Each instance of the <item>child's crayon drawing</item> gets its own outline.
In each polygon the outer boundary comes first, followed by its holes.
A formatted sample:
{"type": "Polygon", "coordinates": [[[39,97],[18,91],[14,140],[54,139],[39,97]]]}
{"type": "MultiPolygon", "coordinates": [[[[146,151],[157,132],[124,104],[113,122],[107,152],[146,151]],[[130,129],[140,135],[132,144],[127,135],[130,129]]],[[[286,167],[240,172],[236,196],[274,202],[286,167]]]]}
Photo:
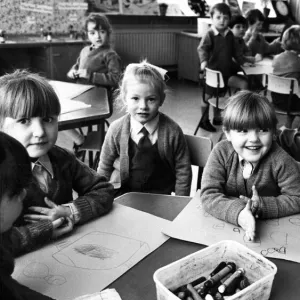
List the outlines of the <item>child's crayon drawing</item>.
{"type": "Polygon", "coordinates": [[[95,293],[100,291],[165,242],[169,238],[160,232],[170,221],[115,203],[112,211],[100,218],[86,224],[77,227],[73,233],[65,238],[51,243],[40,249],[17,258],[13,277],[24,285],[53,298],[66,300],[73,299],[79,295],[95,293]]]}
{"type": "Polygon", "coordinates": [[[171,237],[201,244],[208,245],[224,240],[234,240],[265,256],[294,261],[300,263],[299,248],[300,250],[300,214],[277,219],[261,220],[256,221],[256,236],[254,241],[248,241],[245,237],[244,230],[240,227],[235,226],[231,224],[223,222],[217,219],[205,212],[200,201],[199,191],[190,202],[172,223],[163,228],[163,232],[171,237]]]}

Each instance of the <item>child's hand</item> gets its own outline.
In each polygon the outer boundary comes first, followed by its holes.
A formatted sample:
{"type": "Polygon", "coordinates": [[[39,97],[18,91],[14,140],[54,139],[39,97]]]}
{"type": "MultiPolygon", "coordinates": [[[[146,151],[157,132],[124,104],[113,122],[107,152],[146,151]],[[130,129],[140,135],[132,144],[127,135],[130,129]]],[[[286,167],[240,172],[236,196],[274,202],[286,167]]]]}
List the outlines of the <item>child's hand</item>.
{"type": "Polygon", "coordinates": [[[72,69],[67,73],[67,77],[71,79],[76,79],[77,73],[77,71],[73,69],[72,69]]]}
{"type": "Polygon", "coordinates": [[[207,61],[203,61],[200,66],[200,70],[203,71],[204,71],[207,66],[207,61]]]}
{"type": "Polygon", "coordinates": [[[252,200],[251,210],[254,217],[258,218],[258,210],[260,206],[260,198],[257,191],[255,187],[255,185],[253,185],[252,188],[252,194],[253,192],[252,196],[251,200],[252,200]]]}
{"type": "Polygon", "coordinates": [[[77,72],[77,73],[80,79],[81,78],[89,79],[89,77],[87,73],[87,70],[85,69],[79,69],[77,72]]]}
{"type": "Polygon", "coordinates": [[[33,221],[37,221],[46,220],[54,221],[62,217],[66,218],[71,216],[71,213],[70,208],[61,205],[57,205],[46,197],[45,198],[45,202],[48,206],[49,208],[33,206],[28,209],[34,212],[36,212],[39,214],[28,214],[24,215],[24,219],[29,222],[33,221]]]}
{"type": "Polygon", "coordinates": [[[244,229],[246,237],[249,241],[254,240],[255,236],[255,219],[251,211],[251,204],[252,200],[250,199],[249,199],[245,207],[240,213],[238,217],[238,224],[244,229]]]}
{"type": "Polygon", "coordinates": [[[263,58],[262,54],[258,53],[255,55],[255,62],[258,62],[262,60],[263,58]]]}
{"type": "Polygon", "coordinates": [[[68,218],[60,218],[52,222],[53,226],[52,238],[57,238],[63,235],[72,231],[74,227],[74,224],[70,217],[66,217],[68,218]]]}

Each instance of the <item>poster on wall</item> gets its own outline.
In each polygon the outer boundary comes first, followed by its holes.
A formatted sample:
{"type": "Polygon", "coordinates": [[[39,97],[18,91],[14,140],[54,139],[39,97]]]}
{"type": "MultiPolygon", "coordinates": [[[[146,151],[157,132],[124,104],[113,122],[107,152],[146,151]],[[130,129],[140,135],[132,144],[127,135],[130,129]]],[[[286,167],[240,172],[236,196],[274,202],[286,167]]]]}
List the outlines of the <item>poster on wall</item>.
{"type": "Polygon", "coordinates": [[[121,11],[122,14],[141,15],[159,15],[159,6],[157,2],[157,0],[122,0],[121,11]]]}
{"type": "Polygon", "coordinates": [[[122,0],[89,0],[87,1],[89,6],[88,11],[91,12],[99,12],[107,14],[119,14],[120,12],[120,8],[122,4],[122,0]]]}

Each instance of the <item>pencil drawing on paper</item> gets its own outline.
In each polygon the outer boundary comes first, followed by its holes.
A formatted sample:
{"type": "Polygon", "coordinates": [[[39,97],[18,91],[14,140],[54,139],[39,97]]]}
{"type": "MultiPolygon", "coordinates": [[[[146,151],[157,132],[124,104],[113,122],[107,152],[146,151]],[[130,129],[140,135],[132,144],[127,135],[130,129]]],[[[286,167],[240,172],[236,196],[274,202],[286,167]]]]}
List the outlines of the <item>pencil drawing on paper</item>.
{"type": "Polygon", "coordinates": [[[23,271],[24,276],[31,278],[37,278],[45,280],[48,284],[53,285],[60,285],[64,284],[67,280],[64,276],[58,275],[49,274],[49,269],[47,265],[43,263],[37,262],[32,262],[26,266],[23,271]]]}
{"type": "Polygon", "coordinates": [[[122,236],[115,234],[97,231],[94,231],[83,236],[79,239],[53,254],[53,258],[60,263],[69,266],[83,269],[96,270],[108,270],[120,267],[120,265],[129,269],[132,265],[135,256],[143,256],[151,251],[148,244],[142,241],[122,236]]]}

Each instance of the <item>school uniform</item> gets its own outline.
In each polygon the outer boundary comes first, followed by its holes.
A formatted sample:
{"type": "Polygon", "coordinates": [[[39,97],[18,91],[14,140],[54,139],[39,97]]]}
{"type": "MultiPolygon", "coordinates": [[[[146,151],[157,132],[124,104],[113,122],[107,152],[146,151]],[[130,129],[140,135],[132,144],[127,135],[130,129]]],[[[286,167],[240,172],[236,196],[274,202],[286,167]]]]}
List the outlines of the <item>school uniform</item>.
{"type": "Polygon", "coordinates": [[[200,199],[205,210],[215,217],[238,226],[238,217],[240,213],[245,207],[246,203],[238,197],[241,195],[252,198],[252,186],[255,185],[259,195],[261,204],[258,211],[259,218],[263,219],[278,218],[295,214],[300,212],[300,164],[288,155],[275,141],[266,155],[264,155],[254,168],[248,179],[245,179],[244,171],[244,167],[238,155],[229,141],[225,140],[218,143],[212,151],[204,170],[202,178],[200,199]]]}
{"type": "Polygon", "coordinates": [[[33,174],[35,178],[30,187],[27,191],[27,195],[24,201],[24,207],[23,212],[11,230],[10,241],[13,253],[17,255],[23,252],[31,251],[37,247],[51,240],[53,228],[51,221],[40,221],[30,224],[25,223],[23,216],[27,213],[33,213],[27,209],[31,206],[47,207],[43,198],[47,197],[56,204],[69,206],[72,213],[74,223],[82,224],[92,219],[107,213],[111,209],[113,201],[113,186],[106,181],[104,177],[98,174],[76,158],[74,154],[67,150],[55,145],[47,154],[36,161],[33,167],[33,174]],[[73,190],[79,195],[73,202],[73,190]]]}
{"type": "Polygon", "coordinates": [[[169,194],[173,191],[178,195],[184,196],[189,195],[191,183],[191,165],[187,145],[182,131],[178,124],[162,113],[159,113],[155,119],[145,125],[149,132],[149,138],[151,142],[151,149],[144,150],[138,149],[138,143],[141,136],[139,132],[144,125],[137,122],[128,114],[113,122],[108,129],[102,149],[98,168],[97,172],[105,177],[114,185],[115,189],[119,189],[118,194],[130,191],[134,191],[169,194]]]}

